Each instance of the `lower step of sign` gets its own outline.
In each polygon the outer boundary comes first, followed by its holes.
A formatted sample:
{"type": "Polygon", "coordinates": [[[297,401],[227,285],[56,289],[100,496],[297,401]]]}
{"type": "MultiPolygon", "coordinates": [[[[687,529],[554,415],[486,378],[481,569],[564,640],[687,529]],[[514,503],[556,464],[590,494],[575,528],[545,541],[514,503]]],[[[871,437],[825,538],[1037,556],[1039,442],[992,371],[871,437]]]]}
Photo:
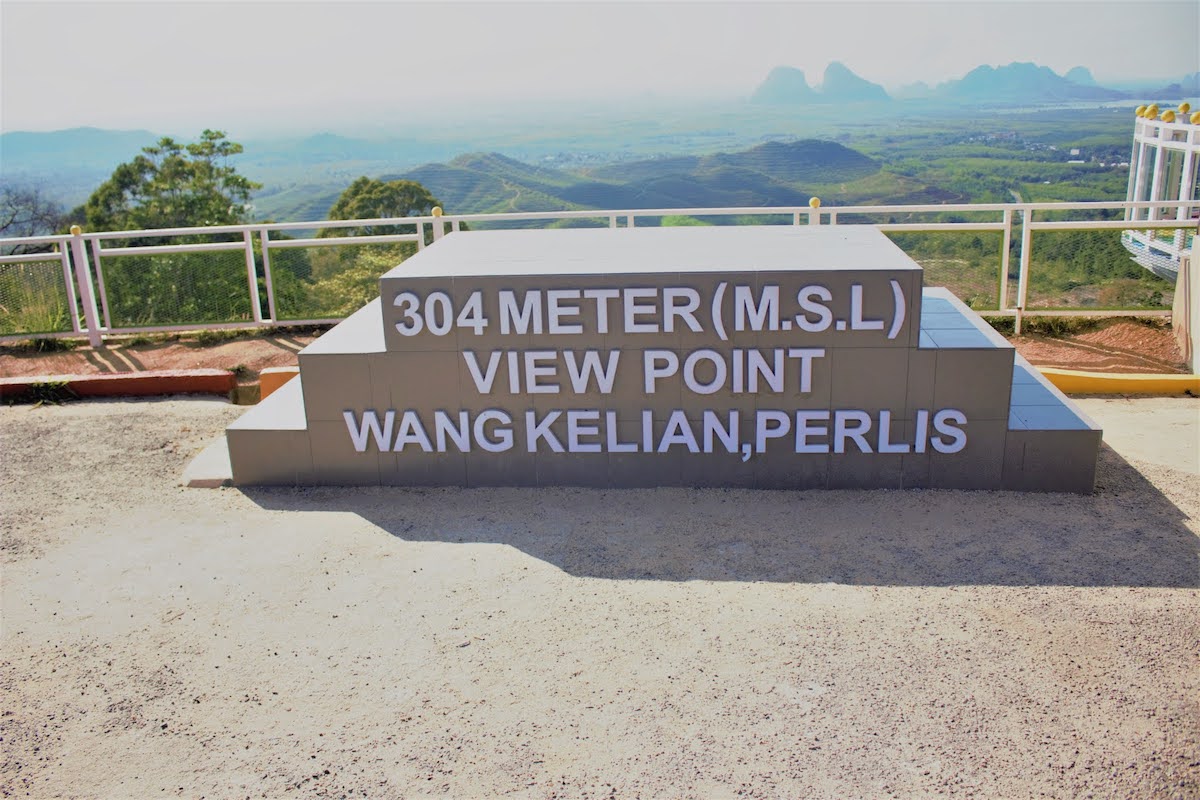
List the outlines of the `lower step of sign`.
{"type": "Polygon", "coordinates": [[[836,488],[940,488],[1091,492],[1101,431],[1022,359],[1014,367],[1012,408],[1009,421],[969,421],[930,413],[923,422],[857,414],[838,420],[836,413],[804,411],[798,423],[794,415],[771,414],[746,420],[751,428],[733,440],[729,415],[692,423],[633,419],[611,436],[600,428],[604,414],[589,415],[570,433],[565,418],[534,417],[542,426],[529,447],[530,430],[494,417],[463,420],[447,416],[440,433],[436,424],[402,427],[403,413],[367,425],[361,412],[340,421],[305,422],[302,375],[284,386],[228,428],[227,437],[235,485],[373,485],[495,487],[573,486],[646,488],[668,486],[797,489],[836,488]],[[585,448],[570,453],[571,436],[585,448]]]}

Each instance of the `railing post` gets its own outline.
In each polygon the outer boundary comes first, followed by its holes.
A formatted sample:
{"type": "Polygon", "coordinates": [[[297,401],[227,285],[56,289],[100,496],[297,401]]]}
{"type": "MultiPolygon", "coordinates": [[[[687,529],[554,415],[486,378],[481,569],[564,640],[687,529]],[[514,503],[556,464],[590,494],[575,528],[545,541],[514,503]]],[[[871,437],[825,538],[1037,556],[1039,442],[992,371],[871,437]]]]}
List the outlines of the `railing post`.
{"type": "Polygon", "coordinates": [[[445,235],[444,223],[442,219],[443,211],[439,206],[432,209],[432,216],[435,218],[432,224],[433,228],[433,237],[435,241],[439,240],[445,235]]]}
{"type": "Polygon", "coordinates": [[[418,251],[423,250],[425,246],[424,233],[424,223],[420,221],[416,222],[417,246],[418,251]]]}
{"type": "Polygon", "coordinates": [[[1023,216],[1017,306],[1014,327],[1014,334],[1020,335],[1027,298],[1029,271],[1031,255],[1033,210],[1025,207],[1022,211],[1023,216]]]}
{"type": "Polygon", "coordinates": [[[262,323],[261,304],[258,291],[257,274],[253,249],[253,238],[250,229],[243,230],[249,295],[251,302],[253,320],[257,323],[262,323]]]}
{"type": "Polygon", "coordinates": [[[1011,209],[1007,208],[1003,211],[1003,222],[1004,226],[999,283],[999,298],[998,311],[1007,311],[1008,304],[1007,300],[1008,290],[1008,274],[1010,266],[1010,252],[1012,236],[1012,221],[1013,217],[1011,209]]]}
{"type": "Polygon", "coordinates": [[[92,290],[89,265],[84,246],[81,226],[73,225],[70,229],[72,237],[71,244],[77,288],[83,309],[89,342],[93,348],[103,346],[103,341],[98,320],[98,313],[94,295],[92,290]]]}
{"type": "Polygon", "coordinates": [[[278,320],[275,304],[275,299],[273,287],[273,280],[270,266],[269,245],[269,235],[268,230],[264,228],[260,232],[260,240],[264,272],[264,280],[266,287],[269,320],[273,324],[278,320]]]}
{"type": "Polygon", "coordinates": [[[809,200],[808,225],[820,225],[820,214],[819,210],[821,203],[820,199],[817,197],[813,197],[809,200]]]}
{"type": "Polygon", "coordinates": [[[627,215],[627,228],[635,228],[635,215],[631,213],[627,215]]]}
{"type": "Polygon", "coordinates": [[[103,320],[103,326],[107,329],[112,327],[109,303],[108,304],[101,254],[101,248],[99,239],[93,238],[90,243],[96,279],[96,285],[99,296],[99,307],[103,320]]]}
{"type": "Polygon", "coordinates": [[[617,215],[613,214],[609,216],[609,229],[616,229],[618,226],[617,219],[617,215]]]}

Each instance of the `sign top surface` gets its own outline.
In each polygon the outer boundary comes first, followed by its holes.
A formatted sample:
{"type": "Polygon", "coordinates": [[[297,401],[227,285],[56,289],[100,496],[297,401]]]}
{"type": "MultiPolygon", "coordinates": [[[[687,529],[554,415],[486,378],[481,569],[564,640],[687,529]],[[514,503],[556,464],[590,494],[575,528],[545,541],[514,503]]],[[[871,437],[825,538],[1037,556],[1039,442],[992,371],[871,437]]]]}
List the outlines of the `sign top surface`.
{"type": "Polygon", "coordinates": [[[877,229],[867,226],[777,226],[568,229],[463,232],[447,236],[383,275],[383,280],[467,276],[514,276],[604,274],[636,274],[674,272],[700,273],[739,271],[872,271],[899,270],[918,271],[922,268],[877,229]]]}

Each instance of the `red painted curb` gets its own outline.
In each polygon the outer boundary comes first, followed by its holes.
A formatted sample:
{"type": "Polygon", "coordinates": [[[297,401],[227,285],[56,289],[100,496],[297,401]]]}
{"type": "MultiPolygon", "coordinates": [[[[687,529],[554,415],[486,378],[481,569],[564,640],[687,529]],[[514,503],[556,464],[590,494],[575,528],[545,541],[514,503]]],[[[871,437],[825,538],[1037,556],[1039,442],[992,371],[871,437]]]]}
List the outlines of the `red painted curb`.
{"type": "Polygon", "coordinates": [[[26,376],[0,378],[0,397],[16,398],[30,392],[34,386],[41,384],[59,384],[82,397],[150,396],[182,393],[227,394],[237,386],[236,376],[232,372],[216,369],[195,369],[191,370],[151,370],[138,372],[91,375],[26,376]]]}

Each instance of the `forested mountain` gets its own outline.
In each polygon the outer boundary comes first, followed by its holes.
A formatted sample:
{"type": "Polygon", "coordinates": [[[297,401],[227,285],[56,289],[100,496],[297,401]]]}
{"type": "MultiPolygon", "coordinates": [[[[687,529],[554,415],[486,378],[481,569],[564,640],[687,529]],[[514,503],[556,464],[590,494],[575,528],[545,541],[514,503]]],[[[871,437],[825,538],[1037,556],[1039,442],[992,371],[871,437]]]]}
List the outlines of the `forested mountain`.
{"type": "Polygon", "coordinates": [[[767,105],[823,104],[886,101],[892,99],[881,85],[865,80],[839,62],[832,62],[827,66],[821,86],[815,89],[808,84],[804,72],[798,69],[784,66],[773,69],[751,97],[752,103],[767,105]]]}
{"type": "MultiPolygon", "coordinates": [[[[1063,77],[1049,68],[1031,63],[1012,63],[997,67],[982,65],[972,70],[961,78],[944,82],[933,88],[921,83],[902,87],[896,91],[896,98],[922,100],[929,103],[1028,104],[1056,103],[1087,100],[1102,101],[1128,98],[1126,93],[1098,85],[1087,68],[1074,67],[1063,77]]],[[[802,71],[789,67],[774,68],[751,96],[751,103],[788,106],[795,105],[870,102],[882,102],[892,99],[884,88],[861,77],[839,62],[832,62],[826,70],[823,82],[819,88],[809,86],[802,71]]]]}
{"type": "Polygon", "coordinates": [[[983,102],[997,102],[1042,103],[1075,100],[1110,100],[1126,98],[1126,93],[1093,85],[1084,85],[1058,75],[1049,68],[1031,63],[1014,63],[996,68],[985,65],[975,68],[961,79],[944,83],[937,87],[933,95],[938,99],[983,102]]]}
{"type": "Polygon", "coordinates": [[[880,166],[867,156],[831,141],[803,140],[789,143],[768,142],[740,152],[629,161],[573,172],[529,165],[495,153],[463,155],[445,164],[429,164],[400,175],[392,176],[420,182],[455,213],[466,213],[589,208],[631,208],[798,205],[806,203],[812,194],[805,186],[852,181],[877,173],[880,166]]]}

